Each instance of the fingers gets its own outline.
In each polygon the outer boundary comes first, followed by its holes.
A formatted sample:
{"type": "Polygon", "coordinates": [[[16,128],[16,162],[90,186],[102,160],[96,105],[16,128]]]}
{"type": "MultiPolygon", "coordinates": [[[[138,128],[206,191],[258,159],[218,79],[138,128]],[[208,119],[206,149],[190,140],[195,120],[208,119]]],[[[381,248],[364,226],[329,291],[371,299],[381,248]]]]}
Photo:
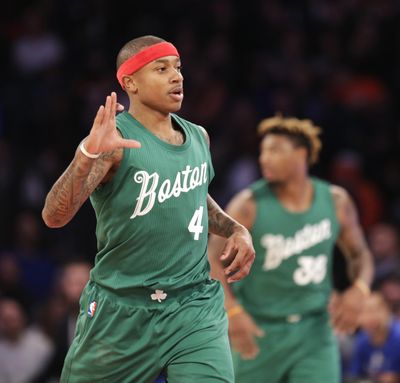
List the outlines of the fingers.
{"type": "Polygon", "coordinates": [[[110,118],[113,119],[115,118],[117,107],[117,97],[115,92],[112,92],[111,95],[111,111],[110,118]]]}
{"type": "Polygon", "coordinates": [[[107,96],[106,98],[106,102],[104,108],[105,109],[103,121],[104,124],[107,124],[110,118],[111,112],[112,103],[112,99],[111,96],[107,96]]]}
{"type": "Polygon", "coordinates": [[[124,110],[124,106],[121,104],[117,102],[116,104],[116,108],[117,112],[122,112],[124,110]]]}
{"type": "Polygon", "coordinates": [[[103,121],[104,115],[104,107],[105,106],[101,105],[98,110],[95,117],[93,124],[94,129],[95,128],[101,125],[103,121]]]}
{"type": "Polygon", "coordinates": [[[258,337],[263,337],[265,336],[265,332],[259,327],[256,325],[254,325],[253,332],[253,334],[257,336],[258,337]]]}
{"type": "Polygon", "coordinates": [[[227,281],[228,283],[232,283],[238,281],[242,279],[249,274],[251,267],[251,263],[245,263],[244,265],[239,268],[233,270],[238,270],[228,277],[227,281]]]}
{"type": "Polygon", "coordinates": [[[254,254],[250,252],[246,250],[242,251],[239,250],[236,255],[235,258],[225,270],[225,275],[229,276],[226,282],[231,283],[240,280],[249,274],[252,264],[254,260],[254,254]]]}
{"type": "Polygon", "coordinates": [[[340,315],[335,318],[333,326],[339,333],[352,333],[356,330],[358,323],[358,317],[355,313],[350,310],[344,310],[340,315]]]}
{"type": "Polygon", "coordinates": [[[255,342],[252,336],[242,334],[239,336],[235,336],[230,338],[232,345],[233,349],[237,352],[240,353],[242,358],[245,359],[252,359],[258,354],[259,350],[259,348],[255,342]]]}
{"type": "Polygon", "coordinates": [[[220,259],[224,268],[228,267],[234,259],[237,253],[237,250],[233,245],[232,241],[227,240],[229,241],[226,241],[220,257],[220,259]]]}
{"type": "Polygon", "coordinates": [[[356,329],[358,325],[358,315],[356,311],[354,311],[354,307],[349,306],[344,300],[343,298],[337,295],[333,295],[329,307],[329,311],[331,315],[331,324],[335,331],[340,334],[347,333],[353,333],[356,329]]]}
{"type": "Polygon", "coordinates": [[[128,139],[121,139],[119,145],[119,147],[126,148],[139,148],[141,147],[141,143],[139,141],[128,139]]]}

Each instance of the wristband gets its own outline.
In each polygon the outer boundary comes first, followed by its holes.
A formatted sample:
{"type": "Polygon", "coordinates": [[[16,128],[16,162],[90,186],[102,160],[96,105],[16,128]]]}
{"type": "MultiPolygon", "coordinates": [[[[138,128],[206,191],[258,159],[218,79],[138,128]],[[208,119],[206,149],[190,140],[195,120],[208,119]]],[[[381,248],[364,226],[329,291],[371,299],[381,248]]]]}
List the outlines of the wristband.
{"type": "Polygon", "coordinates": [[[244,311],[241,305],[236,305],[227,310],[227,317],[230,318],[244,311]]]}
{"type": "Polygon", "coordinates": [[[84,146],[84,142],[83,140],[79,146],[79,147],[82,153],[87,157],[93,159],[97,159],[100,155],[102,153],[95,154],[89,153],[84,146]]]}
{"type": "Polygon", "coordinates": [[[352,284],[356,287],[361,291],[364,295],[369,296],[371,292],[370,288],[367,283],[360,279],[358,279],[352,284]]]}

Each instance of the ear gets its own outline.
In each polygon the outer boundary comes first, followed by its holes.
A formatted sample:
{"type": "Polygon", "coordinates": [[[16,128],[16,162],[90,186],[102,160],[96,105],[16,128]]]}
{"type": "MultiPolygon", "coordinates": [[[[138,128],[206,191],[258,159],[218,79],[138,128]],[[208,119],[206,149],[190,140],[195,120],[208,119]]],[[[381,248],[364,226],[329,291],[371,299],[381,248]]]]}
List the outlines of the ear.
{"type": "Polygon", "coordinates": [[[296,152],[299,157],[300,158],[306,162],[304,163],[308,163],[308,152],[306,148],[301,146],[300,146],[296,148],[296,152]]]}
{"type": "Polygon", "coordinates": [[[134,80],[132,75],[126,75],[122,77],[122,83],[123,81],[125,91],[132,93],[136,93],[137,91],[137,86],[135,81],[134,80]]]}

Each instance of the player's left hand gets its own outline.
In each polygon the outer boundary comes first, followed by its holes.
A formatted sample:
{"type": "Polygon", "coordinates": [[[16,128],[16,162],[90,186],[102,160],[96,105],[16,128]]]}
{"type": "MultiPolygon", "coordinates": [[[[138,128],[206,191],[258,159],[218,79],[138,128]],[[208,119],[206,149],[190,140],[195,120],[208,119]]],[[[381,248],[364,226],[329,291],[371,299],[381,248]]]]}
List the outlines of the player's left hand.
{"type": "Polygon", "coordinates": [[[248,230],[244,227],[240,226],[227,240],[223,249],[220,259],[224,267],[224,272],[227,277],[227,282],[230,283],[238,281],[248,275],[255,258],[255,251],[253,245],[251,236],[248,230]]]}
{"type": "Polygon", "coordinates": [[[331,323],[336,332],[340,334],[353,334],[359,325],[359,318],[364,306],[366,296],[356,286],[352,286],[340,294],[335,292],[332,294],[328,309],[331,316],[331,323]]]}

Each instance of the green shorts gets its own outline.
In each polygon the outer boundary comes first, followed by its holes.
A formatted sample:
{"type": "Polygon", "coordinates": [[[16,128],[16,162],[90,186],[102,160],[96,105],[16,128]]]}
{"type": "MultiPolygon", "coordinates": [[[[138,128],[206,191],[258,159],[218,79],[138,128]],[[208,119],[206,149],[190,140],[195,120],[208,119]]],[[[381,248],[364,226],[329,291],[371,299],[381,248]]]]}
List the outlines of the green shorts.
{"type": "Polygon", "coordinates": [[[285,320],[265,322],[262,326],[259,322],[258,324],[265,332],[265,336],[257,340],[261,351],[256,358],[251,360],[242,360],[238,353],[233,353],[235,376],[235,383],[253,383],[257,382],[268,383],[340,383],[340,368],[338,346],[329,323],[327,313],[309,315],[296,322],[292,323],[285,320]]]}
{"type": "Polygon", "coordinates": [[[81,309],[78,320],[75,337],[66,358],[60,383],[153,383],[161,372],[166,376],[169,383],[179,383],[198,382],[204,383],[223,382],[230,383],[234,381],[232,361],[227,333],[227,321],[224,306],[223,292],[219,282],[209,281],[201,286],[185,290],[156,292],[152,290],[141,289],[127,297],[118,296],[90,281],[81,296],[81,309]]]}

